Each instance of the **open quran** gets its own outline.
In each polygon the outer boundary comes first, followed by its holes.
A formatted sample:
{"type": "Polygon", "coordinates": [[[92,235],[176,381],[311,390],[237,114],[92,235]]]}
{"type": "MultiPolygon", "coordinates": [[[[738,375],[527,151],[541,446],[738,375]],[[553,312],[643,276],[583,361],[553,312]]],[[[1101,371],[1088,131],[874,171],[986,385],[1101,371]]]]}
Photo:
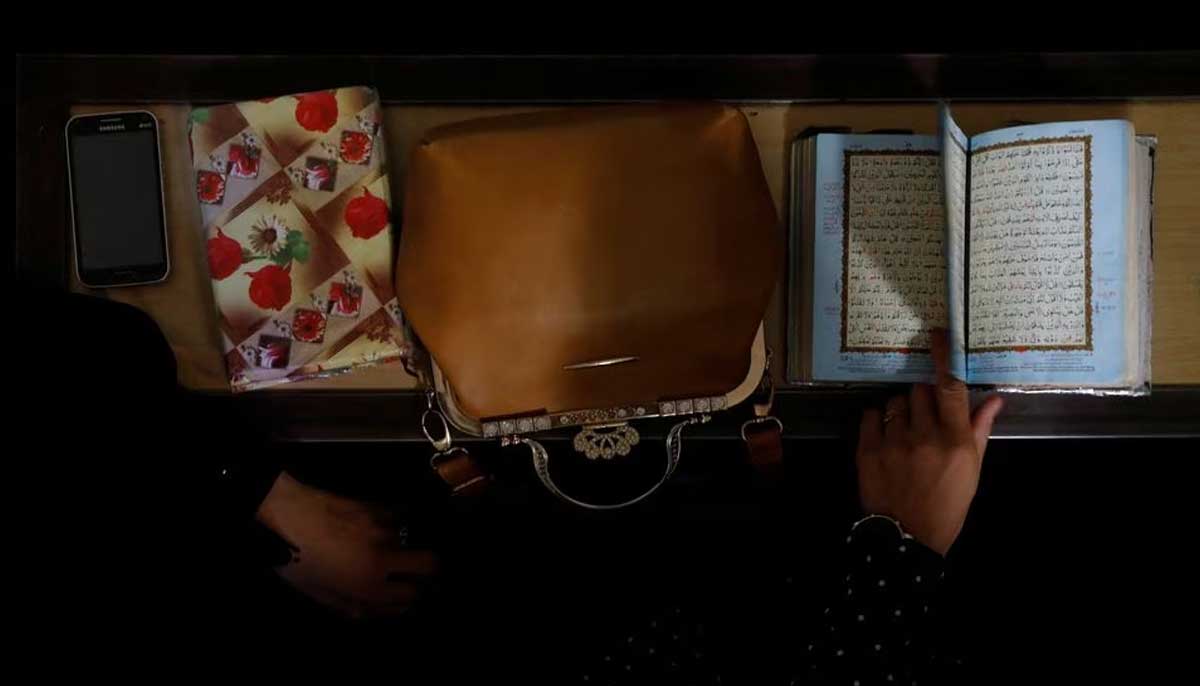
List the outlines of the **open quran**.
{"type": "Polygon", "coordinates": [[[795,382],[907,382],[932,380],[929,334],[936,327],[949,330],[953,372],[968,383],[1050,389],[1145,390],[1149,381],[1152,185],[1156,139],[1136,135],[1131,122],[1111,120],[1023,125],[966,136],[943,106],[937,135],[815,133],[797,138],[792,151],[789,310],[789,380],[795,382]]]}

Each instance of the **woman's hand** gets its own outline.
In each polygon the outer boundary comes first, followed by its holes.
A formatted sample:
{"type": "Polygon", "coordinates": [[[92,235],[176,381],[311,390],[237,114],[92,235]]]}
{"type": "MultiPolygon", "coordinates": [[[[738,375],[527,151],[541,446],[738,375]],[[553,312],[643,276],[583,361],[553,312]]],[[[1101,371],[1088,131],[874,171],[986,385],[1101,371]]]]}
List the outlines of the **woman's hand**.
{"type": "Polygon", "coordinates": [[[277,480],[258,510],[258,519],[282,538],[292,551],[292,560],[276,570],[281,577],[302,593],[342,614],[356,618],[394,615],[406,611],[417,597],[422,586],[431,581],[437,570],[437,558],[431,551],[408,549],[407,528],[384,509],[307,486],[284,472],[277,480]]]}
{"type": "Polygon", "coordinates": [[[889,399],[885,413],[872,409],[864,411],[856,457],[861,503],[867,514],[883,514],[898,520],[905,531],[932,550],[945,555],[959,534],[976,491],[983,457],[993,422],[1004,404],[998,396],[991,396],[971,415],[966,385],[949,373],[947,333],[936,329],[931,336],[932,351],[936,369],[936,385],[914,384],[908,396],[901,395],[889,399]]]}

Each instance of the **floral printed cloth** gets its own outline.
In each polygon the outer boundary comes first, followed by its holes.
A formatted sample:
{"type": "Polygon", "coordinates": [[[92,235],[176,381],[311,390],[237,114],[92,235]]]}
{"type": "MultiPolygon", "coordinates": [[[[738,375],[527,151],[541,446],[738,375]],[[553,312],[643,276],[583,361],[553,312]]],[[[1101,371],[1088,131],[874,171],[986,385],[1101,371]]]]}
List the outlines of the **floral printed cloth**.
{"type": "Polygon", "coordinates": [[[399,359],[403,338],[399,308],[393,292],[389,192],[378,95],[371,88],[353,87],[192,110],[189,125],[194,177],[230,385],[235,392],[348,371],[361,366],[399,359]]]}

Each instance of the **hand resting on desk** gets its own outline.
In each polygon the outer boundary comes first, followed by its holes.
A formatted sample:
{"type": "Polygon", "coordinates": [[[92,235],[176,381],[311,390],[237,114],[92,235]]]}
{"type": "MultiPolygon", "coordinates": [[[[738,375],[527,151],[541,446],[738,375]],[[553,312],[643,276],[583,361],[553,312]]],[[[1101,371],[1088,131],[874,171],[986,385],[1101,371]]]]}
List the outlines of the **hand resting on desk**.
{"type": "Polygon", "coordinates": [[[344,497],[303,484],[284,471],[276,480],[257,512],[257,519],[283,539],[291,551],[291,560],[276,568],[278,575],[303,594],[341,614],[355,618],[387,616],[403,613],[414,603],[423,587],[432,581],[438,570],[438,559],[432,551],[408,548],[408,527],[384,508],[344,497]]]}

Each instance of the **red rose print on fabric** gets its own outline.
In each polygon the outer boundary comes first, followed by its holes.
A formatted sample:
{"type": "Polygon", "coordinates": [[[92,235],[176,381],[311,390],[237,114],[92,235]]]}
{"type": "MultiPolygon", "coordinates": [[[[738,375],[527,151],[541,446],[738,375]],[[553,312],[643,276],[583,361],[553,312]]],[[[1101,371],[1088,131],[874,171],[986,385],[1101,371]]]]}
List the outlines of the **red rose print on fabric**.
{"type": "Polygon", "coordinates": [[[294,315],[291,329],[293,337],[299,341],[309,343],[322,343],[326,326],[326,318],[319,311],[307,309],[297,309],[294,315]]]}
{"type": "Polygon", "coordinates": [[[368,239],[378,234],[389,223],[389,210],[385,201],[371,194],[369,190],[364,187],[363,195],[355,198],[348,203],[344,215],[344,219],[356,238],[368,239]]]}
{"type": "Polygon", "coordinates": [[[339,150],[339,154],[342,161],[350,164],[361,165],[367,164],[371,156],[373,145],[371,137],[364,132],[347,130],[342,133],[339,150]]]}
{"type": "Polygon", "coordinates": [[[210,270],[215,280],[221,280],[235,272],[240,265],[259,260],[267,260],[272,262],[255,272],[246,272],[252,280],[249,286],[249,297],[259,308],[280,310],[290,302],[292,289],[289,270],[294,262],[306,263],[310,255],[311,247],[303,232],[290,228],[277,215],[263,215],[256,220],[249,232],[249,249],[227,236],[217,227],[217,235],[208,241],[207,247],[210,270]]]}
{"type": "Polygon", "coordinates": [[[225,191],[225,177],[221,174],[206,170],[200,170],[197,175],[197,194],[200,202],[208,204],[220,204],[223,199],[225,191]]]}
{"type": "Polygon", "coordinates": [[[207,241],[207,257],[211,275],[213,279],[222,280],[233,274],[243,262],[243,247],[236,241],[224,235],[220,227],[216,227],[217,235],[207,241]]]}
{"type": "Polygon", "coordinates": [[[328,90],[296,96],[298,101],[295,112],[295,117],[298,124],[309,131],[328,132],[338,120],[338,110],[336,98],[328,90]]]}
{"type": "Polygon", "coordinates": [[[236,177],[248,179],[257,178],[259,170],[260,153],[258,149],[243,145],[230,145],[229,153],[230,174],[236,177]]]}
{"type": "Polygon", "coordinates": [[[249,288],[249,297],[259,308],[266,309],[282,310],[291,300],[292,286],[290,276],[290,263],[287,268],[272,264],[263,267],[256,272],[248,273],[252,280],[249,288]]]}
{"type": "Polygon", "coordinates": [[[353,318],[358,316],[362,301],[362,288],[348,283],[337,282],[331,285],[329,295],[328,310],[331,315],[347,318],[353,318]]]}

